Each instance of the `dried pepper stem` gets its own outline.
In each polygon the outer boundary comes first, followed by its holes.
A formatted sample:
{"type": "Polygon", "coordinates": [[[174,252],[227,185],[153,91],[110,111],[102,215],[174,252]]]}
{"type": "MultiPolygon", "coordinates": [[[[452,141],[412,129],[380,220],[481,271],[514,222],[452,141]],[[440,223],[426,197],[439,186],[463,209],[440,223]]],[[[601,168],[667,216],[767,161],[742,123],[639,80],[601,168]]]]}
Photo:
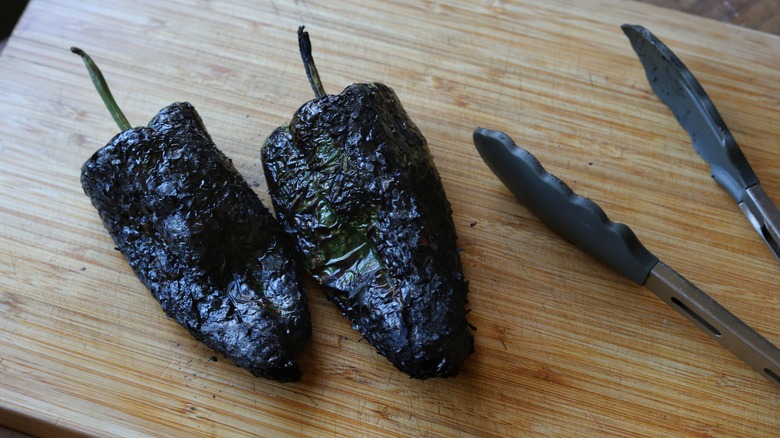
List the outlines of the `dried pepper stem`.
{"type": "Polygon", "coordinates": [[[112,117],[122,131],[131,129],[132,127],[117,104],[111,93],[107,83],[100,70],[88,54],[79,48],[75,47],[71,47],[71,51],[81,57],[85,64],[94,85],[112,117]]]}
{"type": "Polygon", "coordinates": [[[304,26],[300,26],[298,30],[298,35],[299,49],[309,82],[317,98],[327,95],[321,81],[313,58],[311,44],[308,32],[304,31],[304,26]]]}

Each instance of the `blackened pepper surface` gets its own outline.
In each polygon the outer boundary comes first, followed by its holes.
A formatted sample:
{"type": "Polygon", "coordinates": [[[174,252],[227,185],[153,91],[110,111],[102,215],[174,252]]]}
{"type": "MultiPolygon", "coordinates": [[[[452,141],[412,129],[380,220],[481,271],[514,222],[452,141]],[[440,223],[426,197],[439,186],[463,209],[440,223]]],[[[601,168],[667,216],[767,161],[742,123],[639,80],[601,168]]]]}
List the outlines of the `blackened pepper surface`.
{"type": "Polygon", "coordinates": [[[82,184],[115,243],[139,278],[148,288],[167,314],[183,326],[196,338],[255,375],[281,381],[296,381],[302,376],[295,359],[311,333],[309,312],[299,276],[299,266],[291,243],[271,214],[226,157],[213,143],[195,109],[188,103],[175,103],[161,110],[146,127],[128,129],[119,134],[89,159],[82,168],[82,184]]]}
{"type": "Polygon", "coordinates": [[[263,165],[274,207],[280,222],[295,239],[307,270],[322,284],[327,295],[352,322],[354,327],[383,355],[401,370],[416,378],[445,377],[458,374],[462,361],[473,352],[473,339],[465,314],[467,287],[459,257],[451,209],[424,137],[407,115],[394,92],[380,83],[352,85],[338,95],[324,95],[305,104],[295,113],[289,126],[278,128],[266,141],[262,149],[263,165]]]}

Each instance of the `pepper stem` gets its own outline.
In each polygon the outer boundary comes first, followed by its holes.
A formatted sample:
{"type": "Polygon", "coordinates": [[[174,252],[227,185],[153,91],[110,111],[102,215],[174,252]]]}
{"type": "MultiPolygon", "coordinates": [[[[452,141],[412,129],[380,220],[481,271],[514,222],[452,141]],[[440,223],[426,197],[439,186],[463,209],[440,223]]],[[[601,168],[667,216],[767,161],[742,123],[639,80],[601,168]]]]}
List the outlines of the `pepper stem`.
{"type": "Polygon", "coordinates": [[[321,97],[327,95],[321,81],[313,58],[311,44],[308,32],[304,31],[304,26],[300,26],[298,30],[298,37],[299,49],[301,56],[309,82],[316,97],[321,97]]]}
{"type": "Polygon", "coordinates": [[[71,47],[70,51],[82,57],[93,83],[97,91],[101,97],[107,109],[122,132],[123,131],[131,129],[132,127],[117,104],[111,93],[107,83],[101,72],[90,56],[80,49],[76,47],[71,47]]]}

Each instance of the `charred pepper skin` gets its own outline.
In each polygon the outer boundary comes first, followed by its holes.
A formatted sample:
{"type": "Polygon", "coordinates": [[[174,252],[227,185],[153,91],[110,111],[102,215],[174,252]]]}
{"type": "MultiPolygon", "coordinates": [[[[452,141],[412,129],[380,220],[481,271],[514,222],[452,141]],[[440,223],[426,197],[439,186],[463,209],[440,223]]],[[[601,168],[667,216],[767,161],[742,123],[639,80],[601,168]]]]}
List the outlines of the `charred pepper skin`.
{"type": "Polygon", "coordinates": [[[425,139],[406,113],[392,89],[380,83],[351,85],[338,95],[324,95],[306,103],[295,113],[289,126],[278,128],[266,141],[262,149],[262,163],[277,218],[288,233],[294,237],[306,268],[363,337],[399,369],[414,378],[449,377],[458,374],[463,360],[473,352],[473,340],[465,309],[468,286],[462,271],[451,209],[425,139]]]}
{"type": "Polygon", "coordinates": [[[197,339],[255,375],[283,382],[297,381],[302,375],[295,358],[311,334],[310,317],[293,246],[271,214],[222,152],[217,149],[194,108],[188,103],[175,103],[161,110],[148,126],[129,129],[117,135],[83,165],[81,179],[83,188],[97,210],[107,230],[135,273],[159,302],[166,313],[184,327],[197,339]]]}

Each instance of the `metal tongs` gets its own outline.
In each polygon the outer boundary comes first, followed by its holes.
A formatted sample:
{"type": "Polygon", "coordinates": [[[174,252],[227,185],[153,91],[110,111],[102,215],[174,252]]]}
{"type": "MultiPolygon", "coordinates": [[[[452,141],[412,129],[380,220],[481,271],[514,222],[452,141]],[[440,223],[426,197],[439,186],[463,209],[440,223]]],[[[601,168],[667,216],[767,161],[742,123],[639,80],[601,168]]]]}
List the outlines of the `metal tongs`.
{"type": "Polygon", "coordinates": [[[780,254],[780,213],[761,187],[758,179],[711,100],[694,76],[672,51],[649,31],[641,26],[624,24],[622,28],[643,65],[648,80],[655,93],[672,111],[680,124],[688,133],[695,149],[705,161],[710,164],[712,176],[735,200],[752,225],[779,261],[780,254]]]}
{"type": "Polygon", "coordinates": [[[490,168],[518,199],[524,205],[550,227],[568,240],[640,285],[645,286],[665,302],[698,326],[726,348],[780,388],[780,350],[774,345],[694,285],[661,261],[643,246],[628,226],[611,221],[597,204],[576,194],[561,180],[547,172],[532,154],[517,146],[505,133],[478,128],[474,132],[473,139],[478,152],[490,168]]]}

